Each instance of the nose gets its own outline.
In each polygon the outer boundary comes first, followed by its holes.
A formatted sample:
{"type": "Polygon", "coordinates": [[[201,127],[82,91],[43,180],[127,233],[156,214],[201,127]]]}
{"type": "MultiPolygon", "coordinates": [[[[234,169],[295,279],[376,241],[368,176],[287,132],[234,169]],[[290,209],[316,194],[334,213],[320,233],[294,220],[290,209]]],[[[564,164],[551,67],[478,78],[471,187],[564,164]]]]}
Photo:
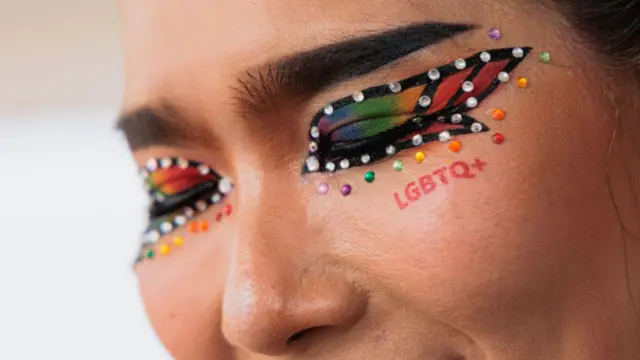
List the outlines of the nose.
{"type": "Polygon", "coordinates": [[[271,192],[268,199],[256,193],[246,202],[240,197],[236,220],[240,225],[232,254],[223,300],[222,317],[222,331],[227,341],[233,346],[254,354],[270,356],[281,356],[298,352],[319,341],[330,341],[346,331],[361,319],[367,308],[366,296],[349,276],[342,266],[338,266],[323,249],[328,249],[320,232],[311,230],[318,226],[309,222],[304,205],[297,205],[300,200],[284,193],[279,197],[271,192]]]}

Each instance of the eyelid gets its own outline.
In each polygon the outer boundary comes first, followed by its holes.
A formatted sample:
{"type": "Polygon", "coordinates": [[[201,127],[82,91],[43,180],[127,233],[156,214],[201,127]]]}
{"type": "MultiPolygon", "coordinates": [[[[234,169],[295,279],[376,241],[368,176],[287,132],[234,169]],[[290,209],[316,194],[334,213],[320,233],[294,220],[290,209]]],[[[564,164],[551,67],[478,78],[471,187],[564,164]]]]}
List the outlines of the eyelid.
{"type": "Polygon", "coordinates": [[[509,75],[526,57],[532,49],[525,47],[497,49],[480,52],[465,59],[461,59],[395,83],[375,86],[333,102],[316,114],[311,123],[309,134],[309,154],[302,170],[303,174],[313,172],[329,172],[336,169],[335,162],[347,160],[348,167],[361,166],[388,156],[394,155],[397,151],[421,145],[425,142],[440,140],[438,136],[424,132],[433,124],[439,122],[462,127],[442,135],[460,135],[488,131],[488,127],[466,114],[477,106],[497,89],[499,85],[509,80],[509,75]],[[359,152],[355,148],[352,154],[344,154],[345,144],[349,145],[349,140],[354,149],[359,143],[367,145],[359,152]],[[404,139],[410,134],[419,138],[413,141],[404,139]],[[352,137],[341,136],[347,130],[352,137]],[[473,86],[462,87],[470,82],[473,86]],[[366,157],[367,161],[360,161],[366,157]]]}

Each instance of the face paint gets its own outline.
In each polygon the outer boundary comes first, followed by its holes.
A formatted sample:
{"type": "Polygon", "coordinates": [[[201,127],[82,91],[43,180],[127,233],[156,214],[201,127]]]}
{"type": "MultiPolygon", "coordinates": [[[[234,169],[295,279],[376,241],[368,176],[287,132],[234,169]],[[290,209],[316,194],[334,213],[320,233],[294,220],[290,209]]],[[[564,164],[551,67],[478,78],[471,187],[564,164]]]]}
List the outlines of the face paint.
{"type": "Polygon", "coordinates": [[[402,192],[394,192],[393,196],[396,204],[400,210],[405,210],[413,203],[430,194],[437,190],[441,186],[446,186],[455,181],[475,179],[478,173],[484,172],[485,168],[488,164],[476,158],[473,163],[469,163],[462,161],[456,161],[449,165],[436,170],[429,174],[425,174],[407,184],[402,192]]]}
{"type": "MultiPolygon", "coordinates": [[[[225,198],[233,189],[233,185],[230,179],[222,177],[208,166],[198,162],[177,158],[149,159],[144,168],[140,170],[140,174],[144,181],[145,187],[151,199],[151,204],[149,208],[149,222],[136,263],[145,259],[151,259],[159,254],[164,255],[169,254],[171,249],[168,244],[159,244],[155,250],[153,248],[163,237],[182,227],[186,226],[190,233],[205,232],[209,229],[209,223],[203,220],[197,221],[192,220],[199,214],[206,211],[212,206],[223,202],[225,198]]],[[[172,244],[179,247],[185,241],[181,238],[176,238],[172,244]]]]}
{"type": "MultiPolygon", "coordinates": [[[[316,115],[312,121],[309,133],[310,152],[301,172],[331,172],[364,165],[395,154],[399,151],[420,146],[425,143],[435,141],[449,141],[454,136],[489,131],[488,127],[466,114],[475,108],[502,84],[510,80],[510,74],[530,52],[532,48],[508,48],[482,52],[466,59],[458,59],[454,62],[395,83],[372,87],[331,103],[316,115]]],[[[519,87],[523,81],[517,81],[519,87]]]]}

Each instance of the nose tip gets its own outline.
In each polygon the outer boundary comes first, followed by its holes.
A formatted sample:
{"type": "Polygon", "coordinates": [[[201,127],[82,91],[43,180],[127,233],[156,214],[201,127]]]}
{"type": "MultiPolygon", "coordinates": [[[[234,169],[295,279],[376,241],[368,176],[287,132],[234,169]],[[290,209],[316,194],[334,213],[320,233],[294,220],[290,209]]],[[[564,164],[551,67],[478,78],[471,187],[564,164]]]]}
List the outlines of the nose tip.
{"type": "Polygon", "coordinates": [[[366,296],[345,279],[328,279],[324,273],[321,279],[307,280],[295,288],[287,289],[282,281],[277,281],[269,286],[255,286],[248,281],[235,291],[228,291],[224,298],[222,329],[226,340],[234,346],[249,352],[269,356],[281,356],[299,351],[303,344],[310,345],[324,337],[331,336],[332,333],[342,332],[356,324],[365,312],[367,305],[366,296]]]}

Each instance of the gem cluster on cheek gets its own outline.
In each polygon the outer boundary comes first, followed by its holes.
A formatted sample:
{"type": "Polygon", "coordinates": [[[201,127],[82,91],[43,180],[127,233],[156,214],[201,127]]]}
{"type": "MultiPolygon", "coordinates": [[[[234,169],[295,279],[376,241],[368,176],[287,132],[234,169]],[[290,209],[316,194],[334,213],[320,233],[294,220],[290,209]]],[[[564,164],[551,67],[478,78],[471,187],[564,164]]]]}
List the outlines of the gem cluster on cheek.
{"type": "Polygon", "coordinates": [[[203,219],[197,219],[205,212],[216,206],[220,209],[215,218],[215,222],[221,222],[224,217],[231,215],[232,210],[231,205],[224,205],[225,198],[233,191],[233,184],[229,178],[222,177],[208,166],[198,162],[179,158],[163,158],[159,159],[150,159],[140,173],[152,202],[149,211],[150,224],[144,234],[140,251],[136,260],[136,264],[146,259],[152,259],[157,255],[168,255],[173,247],[181,247],[184,243],[183,236],[177,236],[171,241],[164,241],[171,233],[176,232],[183,228],[190,234],[207,233],[210,229],[210,223],[203,219]]]}

